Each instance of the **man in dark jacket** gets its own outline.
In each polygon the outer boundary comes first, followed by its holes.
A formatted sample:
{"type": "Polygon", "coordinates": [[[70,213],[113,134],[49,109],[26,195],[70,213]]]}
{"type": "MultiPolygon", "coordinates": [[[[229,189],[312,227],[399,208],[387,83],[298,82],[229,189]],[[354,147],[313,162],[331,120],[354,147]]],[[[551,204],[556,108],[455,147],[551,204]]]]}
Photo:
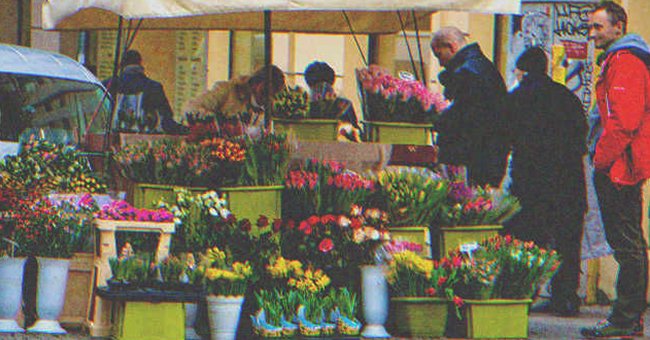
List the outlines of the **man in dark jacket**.
{"type": "Polygon", "coordinates": [[[453,103],[441,115],[435,127],[438,134],[439,158],[441,163],[466,166],[469,180],[471,184],[498,186],[504,174],[508,150],[502,132],[504,124],[502,106],[506,91],[503,79],[494,65],[485,57],[477,43],[468,44],[466,40],[467,35],[455,27],[445,27],[434,34],[431,45],[434,54],[445,69],[439,76],[440,83],[445,86],[444,96],[453,103]]]}
{"type": "Polygon", "coordinates": [[[140,53],[135,50],[128,50],[123,56],[121,65],[122,69],[120,77],[115,81],[106,84],[114,100],[114,107],[113,128],[123,131],[181,133],[187,129],[173,120],[173,113],[161,83],[148,78],[145,74],[140,53]]]}
{"type": "Polygon", "coordinates": [[[586,196],[583,163],[583,157],[586,153],[586,118],[583,112],[581,101],[566,87],[553,81],[547,74],[548,59],[543,49],[534,46],[522,53],[516,63],[516,74],[520,84],[508,97],[507,113],[508,125],[507,135],[511,138],[512,152],[511,174],[512,180],[511,191],[520,201],[523,210],[506,224],[506,231],[519,239],[535,241],[539,246],[554,248],[562,257],[562,264],[551,285],[551,310],[562,316],[570,316],[578,314],[580,302],[577,293],[580,271],[580,254],[584,212],[586,208],[586,196]]]}

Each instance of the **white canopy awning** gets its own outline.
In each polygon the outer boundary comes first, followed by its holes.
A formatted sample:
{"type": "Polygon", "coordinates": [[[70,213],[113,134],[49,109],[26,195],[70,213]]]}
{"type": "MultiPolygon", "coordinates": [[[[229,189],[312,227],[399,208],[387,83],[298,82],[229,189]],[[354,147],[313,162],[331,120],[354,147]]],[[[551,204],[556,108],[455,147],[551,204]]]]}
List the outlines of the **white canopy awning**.
{"type": "MultiPolygon", "coordinates": [[[[399,20],[394,12],[399,10],[408,11],[414,10],[418,19],[422,18],[437,10],[467,11],[485,13],[520,13],[520,0],[259,0],[255,1],[247,0],[45,0],[42,9],[43,29],[79,30],[117,29],[118,15],[128,19],[144,19],[141,29],[210,29],[263,30],[263,10],[273,10],[273,31],[338,33],[349,33],[349,28],[341,11],[345,11],[356,33],[392,33],[400,30],[399,20]]],[[[403,15],[408,26],[412,23],[412,16],[403,15]]],[[[428,20],[418,21],[420,25],[428,27],[428,20]]]]}

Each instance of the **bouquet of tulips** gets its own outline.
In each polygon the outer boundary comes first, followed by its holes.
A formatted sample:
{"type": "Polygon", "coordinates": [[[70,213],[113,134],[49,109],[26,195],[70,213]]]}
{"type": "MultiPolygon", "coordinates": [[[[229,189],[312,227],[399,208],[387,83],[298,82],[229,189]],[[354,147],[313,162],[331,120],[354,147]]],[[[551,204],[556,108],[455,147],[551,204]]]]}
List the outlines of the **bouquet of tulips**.
{"type": "Polygon", "coordinates": [[[379,189],[379,193],[385,205],[393,226],[427,226],[434,225],[440,217],[447,195],[447,182],[431,171],[412,168],[401,168],[396,170],[386,170],[379,173],[376,179],[379,189]]]}
{"type": "Polygon", "coordinates": [[[422,83],[412,80],[405,80],[394,77],[385,69],[375,65],[371,65],[367,68],[357,69],[356,73],[360,92],[362,95],[365,118],[370,121],[425,123],[433,123],[437,113],[443,110],[447,104],[442,94],[429,91],[422,83]]]}
{"type": "Polygon", "coordinates": [[[106,191],[107,187],[103,179],[94,174],[86,158],[72,145],[57,144],[44,140],[31,140],[23,144],[19,153],[14,156],[8,156],[0,161],[0,169],[3,185],[23,188],[27,190],[45,193],[52,190],[62,192],[81,192],[102,193],[106,191]]]}
{"type": "Polygon", "coordinates": [[[310,106],[309,97],[308,93],[298,86],[294,87],[288,87],[276,94],[273,100],[273,116],[276,118],[305,118],[309,116],[310,106]]]}
{"type": "Polygon", "coordinates": [[[521,208],[518,199],[514,196],[502,191],[487,186],[481,187],[469,187],[462,181],[453,181],[449,183],[446,205],[444,205],[440,220],[440,226],[475,225],[486,225],[501,224],[509,219],[517,213],[521,208]]]}
{"type": "Polygon", "coordinates": [[[263,132],[260,137],[254,138],[245,135],[241,143],[246,151],[243,166],[243,170],[237,184],[249,186],[272,185],[281,185],[286,177],[289,160],[289,147],[286,134],[276,134],[268,132],[263,132]]]}
{"type": "Polygon", "coordinates": [[[461,263],[458,270],[459,280],[456,285],[455,291],[464,298],[479,299],[515,299],[532,298],[541,283],[553,276],[560,264],[560,257],[554,250],[548,251],[535,245],[532,241],[524,242],[507,236],[496,236],[484,241],[472,248],[462,249],[457,250],[453,256],[460,257],[461,263]]]}

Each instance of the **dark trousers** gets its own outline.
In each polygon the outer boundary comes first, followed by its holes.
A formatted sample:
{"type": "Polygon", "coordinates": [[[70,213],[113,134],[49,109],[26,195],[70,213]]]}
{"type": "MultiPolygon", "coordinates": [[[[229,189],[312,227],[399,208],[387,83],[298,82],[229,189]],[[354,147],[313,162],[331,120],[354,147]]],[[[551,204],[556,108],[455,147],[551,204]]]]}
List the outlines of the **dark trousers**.
{"type": "Polygon", "coordinates": [[[594,176],[594,180],[607,240],[614,252],[614,257],[619,266],[616,288],[617,297],[608,320],[617,325],[628,326],[640,317],[647,307],[646,296],[648,284],[648,269],[647,244],[644,238],[641,227],[642,207],[642,194],[641,190],[642,182],[632,186],[621,186],[613,184],[607,175],[597,172],[594,176]]]}
{"type": "Polygon", "coordinates": [[[562,263],[551,282],[551,304],[561,307],[569,303],[579,305],[577,290],[579,286],[581,252],[581,242],[583,230],[584,205],[580,204],[578,198],[571,201],[563,200],[553,196],[546,197],[542,196],[530,197],[522,196],[520,200],[522,205],[522,210],[505,224],[505,231],[517,238],[526,241],[531,240],[541,247],[549,249],[555,249],[562,258],[562,263]]]}

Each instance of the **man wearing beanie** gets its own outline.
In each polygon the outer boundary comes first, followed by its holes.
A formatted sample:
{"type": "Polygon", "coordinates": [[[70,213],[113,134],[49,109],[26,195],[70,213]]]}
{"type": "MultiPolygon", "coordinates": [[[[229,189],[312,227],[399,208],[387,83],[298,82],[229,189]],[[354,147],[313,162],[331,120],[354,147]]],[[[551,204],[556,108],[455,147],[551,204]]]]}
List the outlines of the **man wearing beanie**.
{"type": "Polygon", "coordinates": [[[650,86],[650,48],[640,36],[626,33],[627,15],[621,6],[611,1],[606,1],[596,6],[590,17],[590,39],[594,40],[596,47],[605,51],[599,59],[601,73],[596,84],[596,97],[603,131],[597,143],[593,160],[595,171],[594,180],[607,240],[614,252],[614,257],[619,265],[616,287],[616,299],[607,318],[593,327],[581,329],[581,334],[587,337],[622,337],[643,336],[643,314],[647,307],[646,298],[648,283],[648,269],[647,246],[641,226],[641,219],[644,207],[641,188],[650,176],[650,100],[648,93],[650,86]]]}
{"type": "Polygon", "coordinates": [[[580,272],[580,254],[584,212],[586,208],[586,193],[583,169],[583,157],[586,152],[586,121],[580,100],[564,86],[553,81],[547,74],[548,59],[544,50],[538,47],[532,47],[523,52],[516,62],[516,74],[520,85],[509,94],[507,115],[509,123],[508,134],[512,148],[511,178],[511,191],[520,201],[523,209],[506,224],[506,231],[519,239],[533,241],[541,246],[555,249],[562,257],[562,264],[551,283],[551,311],[561,316],[572,316],[578,314],[580,302],[577,292],[580,272]]]}

